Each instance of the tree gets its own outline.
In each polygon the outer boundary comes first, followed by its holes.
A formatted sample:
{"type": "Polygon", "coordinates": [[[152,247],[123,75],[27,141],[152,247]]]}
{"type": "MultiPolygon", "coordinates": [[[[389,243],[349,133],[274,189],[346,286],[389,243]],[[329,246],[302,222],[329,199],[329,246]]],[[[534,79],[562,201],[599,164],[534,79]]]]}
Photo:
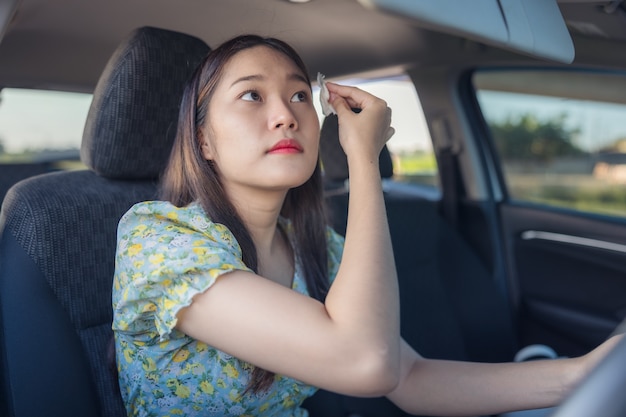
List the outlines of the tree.
{"type": "Polygon", "coordinates": [[[535,115],[527,113],[516,119],[508,118],[502,122],[489,124],[497,147],[503,159],[510,160],[548,162],[558,157],[583,155],[585,152],[573,143],[573,139],[580,129],[569,129],[564,126],[566,115],[561,115],[548,121],[540,121],[535,115]]]}

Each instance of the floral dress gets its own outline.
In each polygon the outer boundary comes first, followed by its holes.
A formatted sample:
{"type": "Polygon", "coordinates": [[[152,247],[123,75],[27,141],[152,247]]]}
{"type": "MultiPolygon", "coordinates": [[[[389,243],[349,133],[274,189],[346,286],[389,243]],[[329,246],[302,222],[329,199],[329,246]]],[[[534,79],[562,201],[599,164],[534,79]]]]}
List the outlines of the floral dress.
{"type": "MultiPolygon", "coordinates": [[[[211,222],[197,203],[180,209],[168,202],[152,201],[135,204],[119,222],[115,275],[113,285],[113,326],[121,391],[129,416],[307,416],[307,411],[299,407],[302,401],[315,392],[315,388],[288,377],[276,375],[270,390],[244,394],[253,366],[190,337],[175,329],[177,312],[191,304],[193,296],[207,290],[220,275],[235,270],[249,270],[242,261],[240,248],[231,232],[223,225],[211,222]]],[[[330,279],[336,275],[343,248],[343,239],[329,228],[327,232],[330,279]]],[[[301,293],[308,293],[297,261],[292,289],[301,293]]],[[[289,222],[281,218],[281,222],[290,240],[293,235],[289,222]]]]}

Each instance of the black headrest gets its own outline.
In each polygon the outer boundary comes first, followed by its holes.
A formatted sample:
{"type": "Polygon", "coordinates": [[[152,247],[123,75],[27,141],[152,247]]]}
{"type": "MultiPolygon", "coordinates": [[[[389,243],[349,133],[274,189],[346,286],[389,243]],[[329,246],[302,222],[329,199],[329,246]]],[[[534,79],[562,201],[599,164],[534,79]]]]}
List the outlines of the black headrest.
{"type": "Polygon", "coordinates": [[[209,47],[199,39],[182,33],[148,27],[143,27],[132,32],[118,47],[107,64],[96,87],[83,134],[81,157],[83,162],[100,176],[116,179],[150,179],[157,178],[165,165],[169,155],[175,134],[180,102],[185,84],[199,63],[209,53],[209,47]]]}
{"type": "MultiPolygon", "coordinates": [[[[331,114],[324,119],[321,129],[320,138],[320,154],[323,166],[325,180],[341,182],[349,179],[347,158],[339,142],[338,123],[337,115],[331,114]]],[[[382,150],[379,159],[380,172],[382,178],[391,178],[393,175],[393,168],[391,156],[386,145],[382,150]]]]}

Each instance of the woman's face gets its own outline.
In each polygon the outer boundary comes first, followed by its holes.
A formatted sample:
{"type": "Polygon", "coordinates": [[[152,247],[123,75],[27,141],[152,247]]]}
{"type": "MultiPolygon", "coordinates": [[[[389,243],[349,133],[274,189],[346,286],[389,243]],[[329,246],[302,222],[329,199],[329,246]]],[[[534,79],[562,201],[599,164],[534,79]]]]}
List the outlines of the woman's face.
{"type": "Polygon", "coordinates": [[[240,52],[231,58],[223,68],[222,77],[216,88],[209,104],[207,122],[202,129],[201,143],[204,158],[213,161],[227,190],[249,188],[285,191],[303,184],[311,175],[318,161],[319,131],[319,121],[312,102],[310,87],[301,71],[287,56],[266,46],[257,46],[240,52]]]}

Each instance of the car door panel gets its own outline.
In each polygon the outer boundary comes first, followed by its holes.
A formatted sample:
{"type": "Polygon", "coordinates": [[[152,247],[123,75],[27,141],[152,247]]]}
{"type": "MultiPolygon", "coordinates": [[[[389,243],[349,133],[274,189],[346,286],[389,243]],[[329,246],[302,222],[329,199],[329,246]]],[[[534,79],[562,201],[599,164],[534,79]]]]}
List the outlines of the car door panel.
{"type": "Polygon", "coordinates": [[[518,308],[521,337],[523,343],[544,343],[554,346],[560,353],[570,356],[584,353],[607,337],[626,315],[626,251],[619,250],[626,240],[626,223],[560,212],[555,210],[507,204],[503,204],[500,210],[509,263],[509,274],[512,281],[512,289],[518,308]]]}

